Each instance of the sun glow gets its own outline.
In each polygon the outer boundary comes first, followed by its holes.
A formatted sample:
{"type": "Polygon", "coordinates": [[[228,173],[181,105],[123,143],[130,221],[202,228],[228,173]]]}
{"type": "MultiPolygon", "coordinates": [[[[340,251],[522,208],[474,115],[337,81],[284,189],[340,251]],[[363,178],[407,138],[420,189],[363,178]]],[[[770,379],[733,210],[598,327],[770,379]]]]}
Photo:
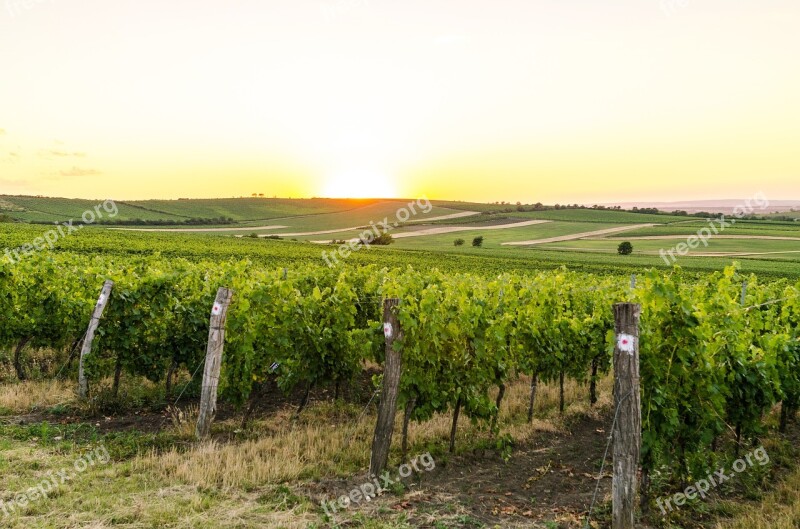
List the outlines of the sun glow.
{"type": "Polygon", "coordinates": [[[385,174],[377,172],[361,170],[351,170],[332,174],[326,180],[322,195],[327,198],[397,198],[397,192],[394,181],[385,174]]]}

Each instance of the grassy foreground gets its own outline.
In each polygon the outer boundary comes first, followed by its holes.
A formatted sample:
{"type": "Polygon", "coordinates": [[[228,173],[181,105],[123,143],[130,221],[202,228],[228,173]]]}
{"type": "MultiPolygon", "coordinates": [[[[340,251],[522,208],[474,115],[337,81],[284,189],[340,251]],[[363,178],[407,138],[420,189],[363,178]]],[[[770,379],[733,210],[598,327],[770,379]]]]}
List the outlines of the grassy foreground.
{"type": "MultiPolygon", "coordinates": [[[[500,425],[514,444],[506,462],[500,455],[505,444],[465,420],[459,424],[455,454],[447,453],[451,417],[443,416],[410,428],[408,457],[400,455],[396,441],[391,462],[392,469],[420,454],[430,454],[436,469],[419,471],[370,502],[333,512],[321,506],[368,481],[366,475],[375,410],[361,399],[333,402],[319,398],[297,418],[293,402],[276,403],[244,428],[239,414],[222,409],[211,443],[195,443],[193,436],[195,407],[164,408],[159,388],[133,380],[123,387],[124,403],[107,415],[94,404],[78,404],[72,396],[72,385],[61,382],[26,382],[0,386],[0,471],[3,477],[0,512],[3,528],[125,527],[130,528],[272,527],[293,528],[353,527],[370,529],[520,527],[581,528],[593,493],[610,422],[611,380],[605,378],[600,387],[601,400],[595,408],[588,407],[586,388],[568,380],[566,388],[567,412],[558,414],[558,387],[540,386],[534,423],[526,423],[528,380],[522,378],[510,387],[501,410],[500,425]],[[39,494],[30,493],[66,469],[69,479],[39,494]]],[[[759,493],[756,482],[690,508],[669,520],[651,515],[644,527],[728,529],[796,528],[800,509],[800,469],[781,475],[772,492],[759,493]]],[[[591,527],[608,527],[610,483],[606,466],[591,527]]],[[[777,461],[788,456],[777,451],[778,443],[769,446],[777,461]]]]}

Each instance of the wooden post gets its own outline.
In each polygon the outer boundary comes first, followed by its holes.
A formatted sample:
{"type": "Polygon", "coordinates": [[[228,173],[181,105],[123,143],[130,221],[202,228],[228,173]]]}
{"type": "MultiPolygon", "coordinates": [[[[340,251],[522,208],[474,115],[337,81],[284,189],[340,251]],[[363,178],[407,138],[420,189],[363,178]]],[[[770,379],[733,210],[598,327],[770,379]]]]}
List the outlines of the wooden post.
{"type": "Polygon", "coordinates": [[[226,288],[219,288],[211,313],[209,334],[205,364],[199,413],[196,434],[197,438],[201,440],[208,437],[216,412],[217,393],[225,335],[225,327],[227,312],[234,292],[226,288]]]}
{"type": "Polygon", "coordinates": [[[106,280],[102,288],[101,292],[92,314],[81,349],[79,364],[79,394],[80,398],[87,398],[89,393],[88,380],[85,373],[84,366],[85,357],[90,354],[92,346],[93,338],[111,294],[114,285],[114,281],[106,280]]]}
{"type": "Polygon", "coordinates": [[[636,288],[637,278],[636,274],[632,274],[631,279],[630,287],[632,290],[636,288]]]}
{"type": "Polygon", "coordinates": [[[641,405],[639,375],[639,320],[642,308],[639,304],[619,303],[614,306],[616,341],[614,356],[614,385],[615,407],[617,415],[613,432],[613,472],[612,495],[613,500],[612,515],[612,529],[634,529],[636,498],[638,491],[637,475],[641,448],[641,405]]]}
{"type": "Polygon", "coordinates": [[[385,299],[384,304],[384,332],[386,344],[386,358],[384,367],[382,391],[375,431],[372,445],[370,465],[370,474],[377,477],[385,467],[388,460],[394,425],[401,370],[401,355],[393,346],[395,340],[402,339],[402,334],[397,316],[396,309],[399,304],[399,299],[385,299]]]}
{"type": "Polygon", "coordinates": [[[748,282],[744,281],[742,288],[741,296],[740,301],[741,306],[745,306],[748,286],[748,282]]]}

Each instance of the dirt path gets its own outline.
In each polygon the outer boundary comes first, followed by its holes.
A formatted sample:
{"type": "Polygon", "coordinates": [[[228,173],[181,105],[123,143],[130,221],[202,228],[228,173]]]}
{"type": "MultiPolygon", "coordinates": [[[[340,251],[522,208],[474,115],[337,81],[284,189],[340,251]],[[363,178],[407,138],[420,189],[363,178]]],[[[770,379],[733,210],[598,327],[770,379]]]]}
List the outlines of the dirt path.
{"type": "MultiPolygon", "coordinates": [[[[125,231],[154,232],[180,233],[215,232],[230,232],[268,230],[287,229],[291,226],[279,225],[267,225],[265,226],[231,227],[215,228],[169,228],[165,229],[153,228],[109,228],[114,230],[125,231]]],[[[461,218],[480,214],[480,212],[470,211],[462,211],[462,212],[426,218],[405,221],[408,223],[415,223],[428,222],[461,218]]],[[[356,230],[364,228],[362,226],[335,229],[292,233],[278,233],[277,235],[290,237],[318,235],[356,230]]],[[[293,217],[284,217],[284,219],[290,219],[293,217]]],[[[331,214],[340,213],[336,212],[331,214]]]]}
{"type": "MultiPolygon", "coordinates": [[[[769,240],[800,241],[800,237],[776,236],[739,235],[720,235],[712,235],[709,239],[748,239],[769,240]]],[[[686,239],[694,235],[659,235],[657,236],[634,236],[622,238],[623,237],[608,237],[607,240],[618,240],[622,239],[629,240],[669,240],[673,239],[677,240],[686,239]]]]}
{"type": "MultiPolygon", "coordinates": [[[[449,226],[423,229],[405,232],[391,233],[394,239],[432,235],[446,234],[466,231],[489,230],[496,230],[522,227],[539,224],[553,222],[548,220],[532,220],[521,222],[488,226],[449,226]]],[[[326,244],[331,241],[311,241],[320,244],[326,244]]],[[[352,238],[353,241],[358,241],[358,238],[352,238]]]]}
{"type": "MultiPolygon", "coordinates": [[[[453,458],[445,462],[439,461],[434,471],[419,475],[420,479],[410,487],[410,492],[401,497],[384,496],[368,507],[362,507],[362,514],[369,516],[371,512],[389,509],[406,513],[410,526],[428,529],[443,527],[501,527],[505,528],[542,527],[544,522],[556,523],[558,528],[580,528],[591,503],[597,482],[598,469],[608,438],[607,428],[609,420],[579,416],[563,432],[538,434],[536,440],[517,447],[507,463],[493,451],[479,451],[453,458]]],[[[345,480],[324,480],[307,492],[313,497],[338,497],[359,484],[359,479],[345,480]]],[[[599,496],[601,503],[611,489],[610,464],[608,460],[600,484],[599,496]]],[[[344,526],[348,521],[349,512],[339,522],[344,526]]]]}
{"type": "Polygon", "coordinates": [[[789,250],[785,251],[757,252],[702,252],[696,253],[690,252],[687,256],[706,257],[720,257],[743,256],[761,256],[772,255],[789,254],[800,253],[800,250],[789,250]]]}
{"type": "Polygon", "coordinates": [[[170,228],[166,229],[150,228],[108,228],[112,230],[125,231],[150,232],[179,233],[204,232],[219,232],[240,231],[271,230],[288,228],[288,226],[276,225],[274,226],[248,227],[209,228],[170,228]]]}
{"type": "Polygon", "coordinates": [[[656,226],[656,224],[637,224],[632,225],[593,231],[535,240],[510,242],[502,243],[505,246],[525,246],[567,241],[615,233],[656,226]]]}
{"type": "Polygon", "coordinates": [[[418,223],[434,221],[455,219],[478,215],[480,214],[480,212],[470,211],[464,211],[456,213],[428,218],[410,220],[406,223],[418,223]]]}
{"type": "MultiPolygon", "coordinates": [[[[800,250],[789,250],[785,251],[757,252],[690,252],[684,257],[737,257],[760,256],[800,253],[800,250]]],[[[545,248],[549,251],[577,251],[584,252],[607,253],[607,254],[616,253],[616,251],[612,249],[568,247],[553,247],[551,248],[545,248]]],[[[660,256],[659,252],[651,251],[636,251],[637,255],[645,255],[660,256]]]]}

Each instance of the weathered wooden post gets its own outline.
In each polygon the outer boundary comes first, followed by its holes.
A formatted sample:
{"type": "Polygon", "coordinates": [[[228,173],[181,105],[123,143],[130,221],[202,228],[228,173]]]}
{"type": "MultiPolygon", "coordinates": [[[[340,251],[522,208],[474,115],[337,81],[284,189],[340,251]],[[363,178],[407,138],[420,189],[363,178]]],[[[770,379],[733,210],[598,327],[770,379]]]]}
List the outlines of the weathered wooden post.
{"type": "Polygon", "coordinates": [[[402,338],[402,333],[397,316],[396,310],[399,303],[399,299],[385,299],[384,304],[384,331],[386,346],[386,356],[383,375],[383,381],[377,421],[372,446],[370,466],[370,474],[377,477],[385,467],[388,460],[394,425],[401,370],[401,355],[393,346],[395,340],[402,338]]]}
{"type": "Polygon", "coordinates": [[[216,412],[217,393],[225,335],[225,327],[227,312],[234,292],[226,288],[219,288],[211,313],[209,334],[205,364],[199,413],[196,434],[197,438],[201,440],[208,437],[216,412]]]}
{"type": "Polygon", "coordinates": [[[80,398],[87,398],[89,393],[88,379],[85,372],[84,367],[85,357],[90,354],[95,333],[103,314],[105,308],[109,300],[114,284],[112,280],[106,280],[101,290],[99,297],[92,314],[81,349],[79,364],[79,394],[80,398]]]}
{"type": "Polygon", "coordinates": [[[612,495],[613,502],[612,529],[635,529],[635,510],[638,487],[637,475],[641,448],[641,404],[639,374],[639,320],[641,312],[641,305],[632,303],[620,303],[614,305],[616,340],[614,355],[614,389],[616,417],[613,433],[613,472],[612,495]]]}

